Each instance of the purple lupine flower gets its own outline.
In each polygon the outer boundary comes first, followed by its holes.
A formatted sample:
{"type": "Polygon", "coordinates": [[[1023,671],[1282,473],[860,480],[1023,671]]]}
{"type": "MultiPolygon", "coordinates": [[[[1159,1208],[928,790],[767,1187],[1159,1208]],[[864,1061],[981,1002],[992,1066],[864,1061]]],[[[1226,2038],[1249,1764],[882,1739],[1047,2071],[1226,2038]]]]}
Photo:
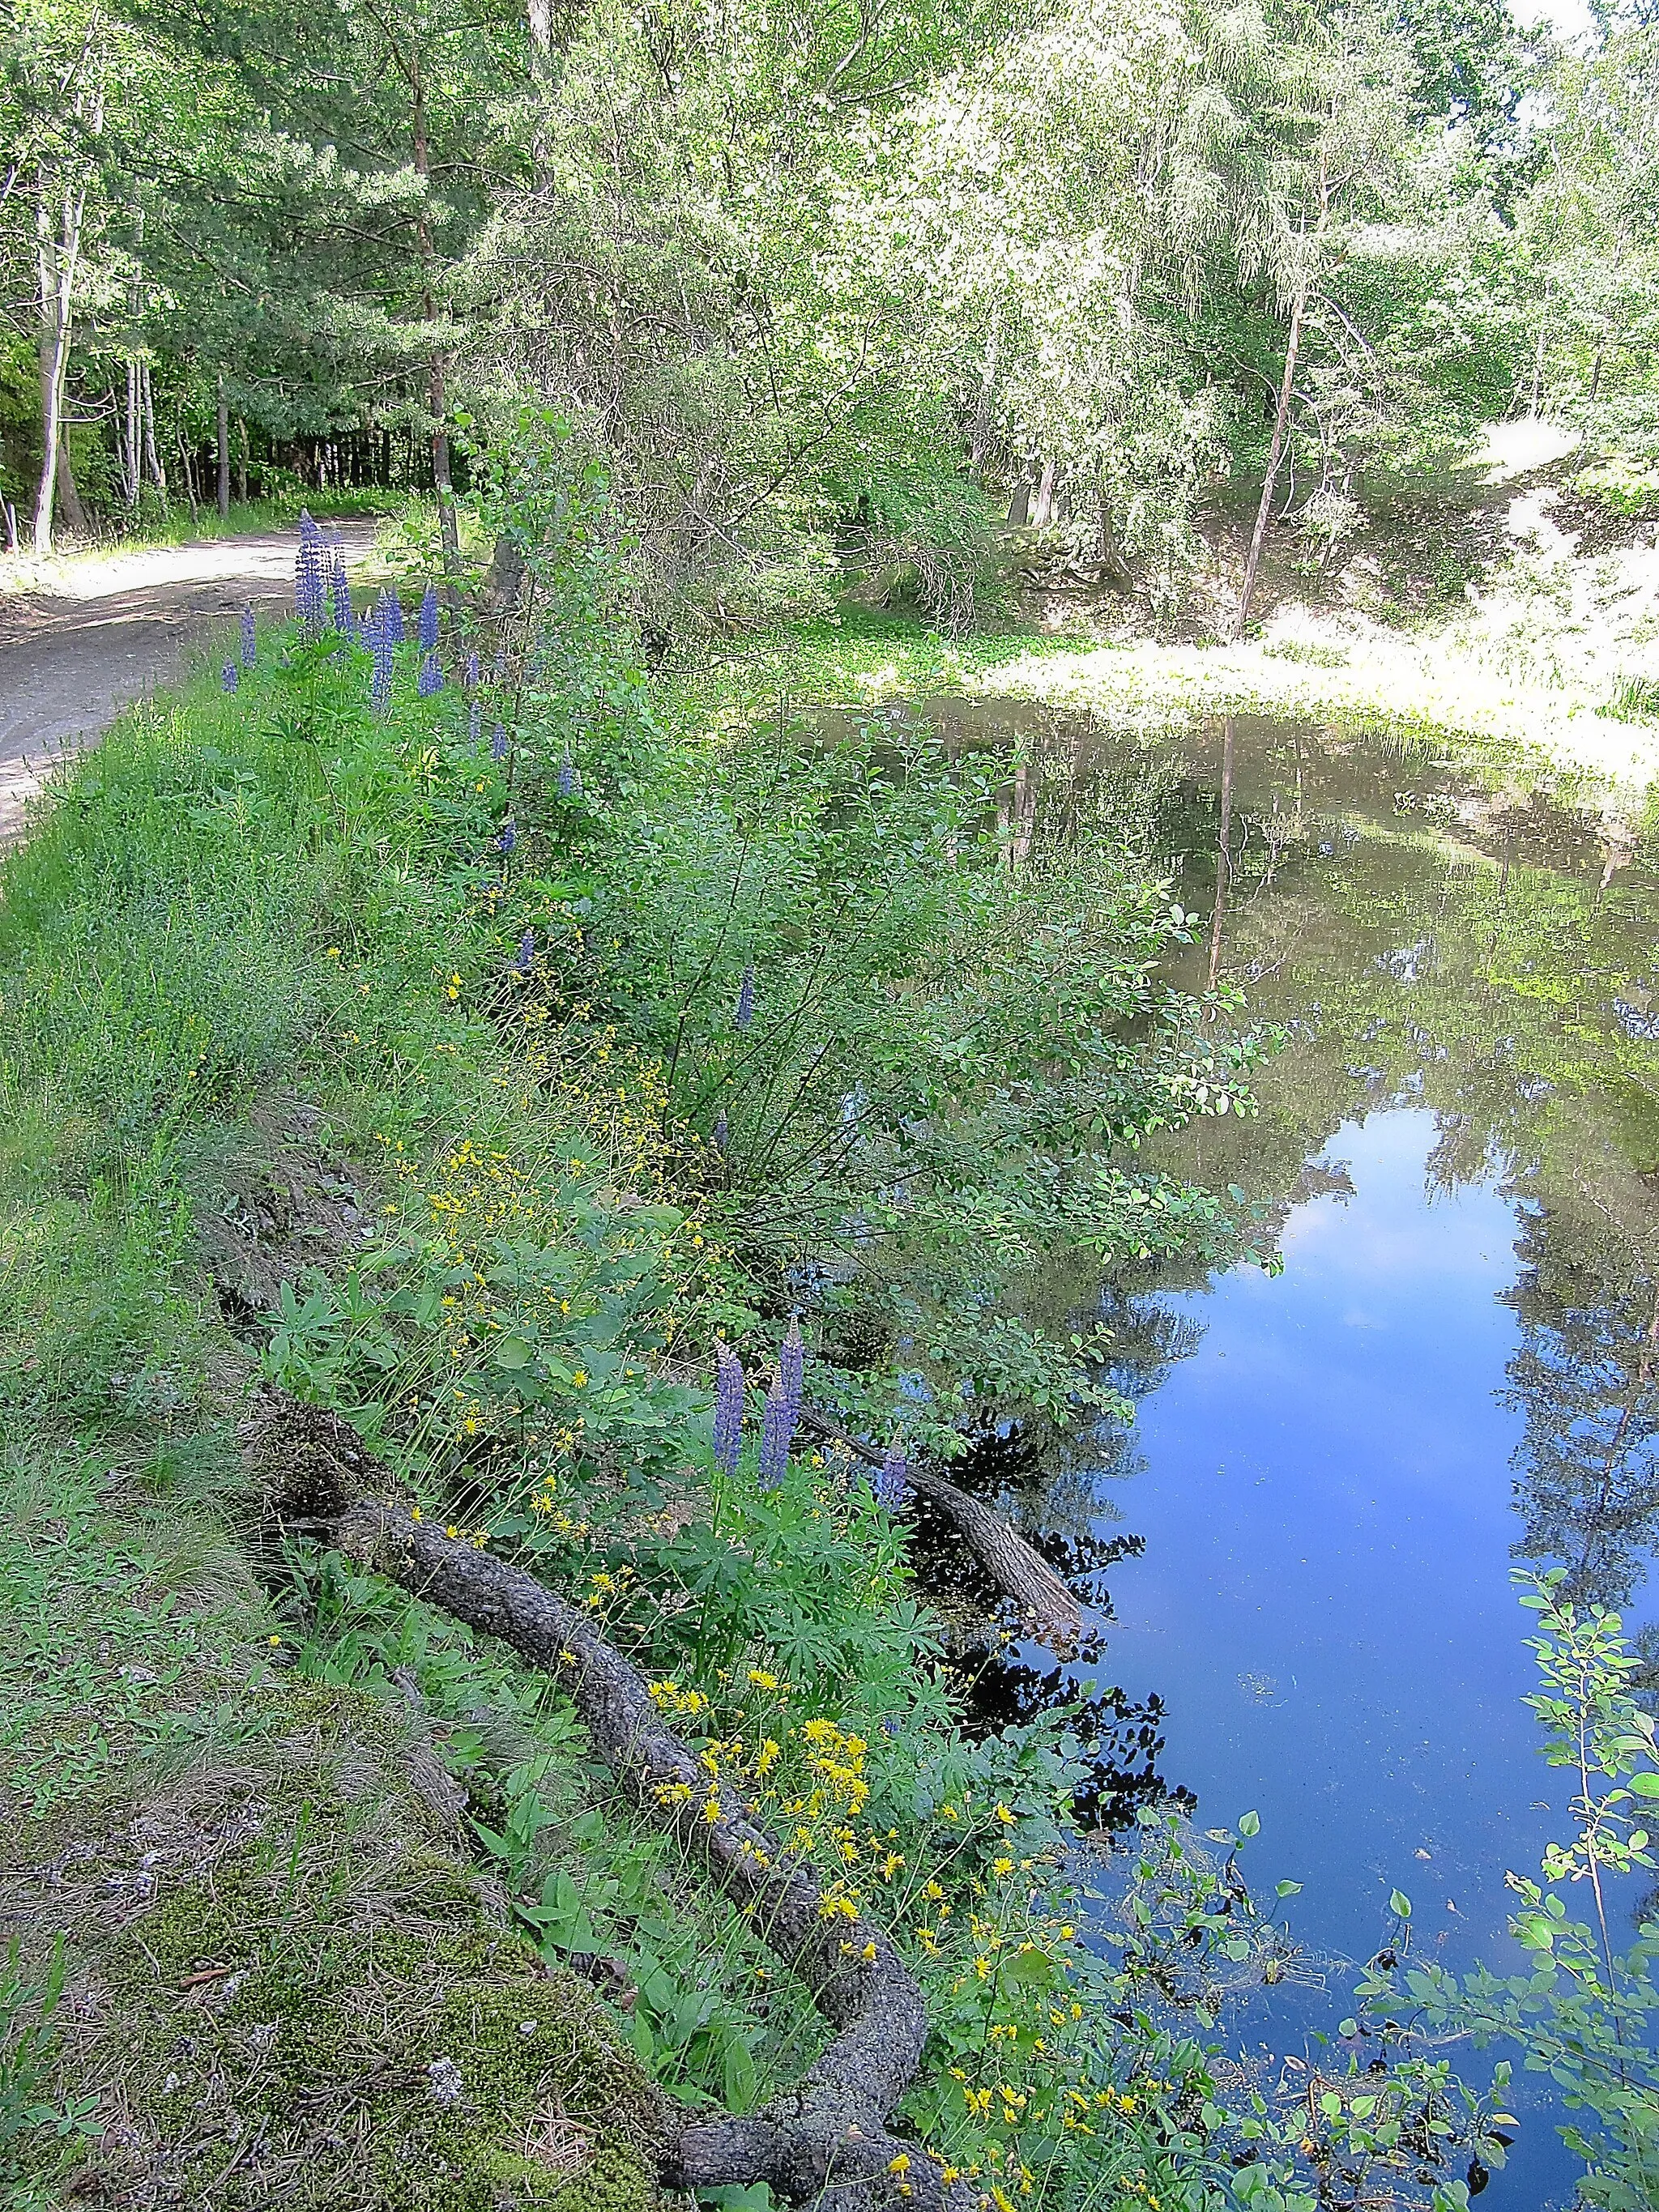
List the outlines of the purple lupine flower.
{"type": "Polygon", "coordinates": [[[257,630],[255,616],[250,603],[246,606],[240,619],[240,654],[243,668],[252,669],[255,664],[257,654],[257,630]]]}
{"type": "Polygon", "coordinates": [[[494,762],[499,763],[507,758],[509,748],[507,734],[502,723],[497,720],[493,728],[491,744],[491,756],[494,762]]]}
{"type": "Polygon", "coordinates": [[[468,736],[470,744],[476,748],[480,741],[482,702],[475,696],[470,702],[469,711],[468,736]]]}
{"type": "Polygon", "coordinates": [[[714,1434],[714,1450],[716,1464],[729,1475],[736,1472],[740,1455],[745,1394],[744,1375],[739,1358],[723,1341],[716,1341],[717,1380],[714,1434]]]}
{"type": "Polygon", "coordinates": [[[872,1486],[875,1498],[889,1512],[896,1512],[902,1507],[908,1495],[906,1455],[896,1438],[888,1448],[872,1486]]]}
{"type": "Polygon", "coordinates": [[[417,681],[417,696],[423,699],[434,696],[442,687],[444,679],[441,669],[434,653],[428,652],[422,664],[417,681]]]}
{"type": "Polygon", "coordinates": [[[503,855],[510,854],[516,847],[516,830],[514,821],[510,817],[503,823],[498,835],[496,842],[498,848],[503,855]]]}
{"type": "Polygon", "coordinates": [[[557,774],[556,784],[559,796],[566,798],[580,795],[581,787],[580,775],[567,750],[557,774]]]}
{"type": "Polygon", "coordinates": [[[477,651],[474,648],[469,651],[465,666],[463,680],[465,687],[469,691],[475,690],[479,683],[479,662],[477,651]]]}
{"type": "Polygon", "coordinates": [[[717,1115],[713,1127],[712,1139],[715,1149],[722,1154],[727,1152],[729,1139],[727,1112],[722,1108],[717,1115]]]}
{"type": "Polygon", "coordinates": [[[779,1364],[779,1376],[788,1409],[792,1433],[799,1421],[804,1396],[805,1350],[798,1316],[793,1316],[781,1348],[779,1364]]]}
{"type": "Polygon", "coordinates": [[[777,1487],[787,1473],[795,1425],[781,1375],[768,1393],[764,1409],[759,1468],[759,1485],[763,1491],[777,1487]]]}
{"type": "Polygon", "coordinates": [[[390,708],[395,663],[395,645],[387,623],[383,619],[374,626],[371,646],[373,656],[373,671],[371,681],[371,702],[375,711],[383,714],[390,708]]]}
{"type": "Polygon", "coordinates": [[[492,677],[498,683],[505,674],[507,665],[507,649],[503,645],[497,647],[492,659],[492,677]]]}
{"type": "Polygon", "coordinates": [[[238,691],[240,684],[240,672],[237,663],[234,660],[228,660],[223,665],[222,672],[222,690],[225,694],[233,695],[238,691]]]}
{"type": "Polygon", "coordinates": [[[295,605],[297,617],[308,628],[319,627],[326,607],[322,532],[306,510],[300,516],[300,544],[295,564],[295,605]]]}
{"type": "Polygon", "coordinates": [[[516,968],[520,974],[528,974],[532,967],[535,951],[535,934],[533,929],[527,929],[523,933],[520,944],[516,963],[516,968]]]}
{"type": "Polygon", "coordinates": [[[380,629],[385,632],[391,644],[395,647],[404,642],[406,634],[400,602],[388,586],[383,591],[380,604],[380,629]]]}
{"type": "Polygon", "coordinates": [[[750,963],[744,969],[735,1011],[735,1026],[741,1032],[745,1032],[752,1026],[755,1008],[754,968],[750,963]]]}
{"type": "Polygon", "coordinates": [[[422,597],[417,618],[417,639],[422,653],[429,654],[436,651],[439,634],[439,605],[436,584],[428,583],[422,597]]]}
{"type": "Polygon", "coordinates": [[[334,627],[337,631],[349,637],[355,635],[356,621],[343,549],[337,541],[329,549],[327,584],[334,627]]]}

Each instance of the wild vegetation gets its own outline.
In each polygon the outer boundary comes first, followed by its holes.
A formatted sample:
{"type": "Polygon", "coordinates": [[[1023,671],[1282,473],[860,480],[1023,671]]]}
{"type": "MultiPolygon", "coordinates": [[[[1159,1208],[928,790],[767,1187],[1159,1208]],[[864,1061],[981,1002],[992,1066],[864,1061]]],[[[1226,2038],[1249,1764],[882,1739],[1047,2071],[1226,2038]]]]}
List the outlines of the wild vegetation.
{"type": "MultiPolygon", "coordinates": [[[[1073,1277],[1273,1261],[1271,1206],[1164,1164],[1161,1139],[1196,1121],[1255,1129],[1262,1061],[1284,1041],[1234,989],[1170,979],[1201,927],[1172,886],[1151,770],[1115,781],[994,738],[946,745],[908,702],[969,682],[1159,715],[1183,663],[1098,647],[1080,663],[1053,627],[1240,641],[1293,595],[1410,619],[1443,611],[1465,578],[1431,519],[1424,558],[1377,556],[1477,482],[1481,432],[1505,415],[1581,439],[1570,495],[1634,543],[1659,495],[1653,386],[1656,29],[1638,11],[1570,48],[1497,8],[15,6],[0,73],[0,480],[16,542],[38,552],[293,511],[401,507],[404,595],[355,593],[343,562],[307,514],[292,621],[249,614],[222,666],[137,708],[66,774],[3,866],[0,953],[0,2185],[9,2205],[1257,2207],[1467,2204],[1506,2143],[1504,2060],[1491,2087],[1447,2039],[1518,2039],[1589,2115],[1585,2202],[1654,2203],[1652,1926],[1624,1954],[1558,1887],[1651,1863],[1641,1802],[1658,1789],[1642,1657],[1609,1611],[1627,1587],[1604,1561],[1534,1589],[1550,1756],[1577,1760],[1576,1837],[1516,1881],[1529,1978],[1462,1983],[1411,1956],[1407,1899],[1327,2063],[1287,2099],[1229,2058],[1217,2024],[1295,1965],[1243,1807],[1203,1837],[1156,1784],[1154,1730],[1106,1699],[1052,1700],[1000,1726],[976,1697],[1053,1569],[951,1480],[987,1441],[1127,1414],[1073,1277]]],[[[1192,698],[1285,682],[1334,689],[1349,650],[1290,631],[1193,676],[1192,698]]],[[[1651,705],[1638,615],[1572,696],[1638,726],[1651,705]]],[[[1541,1261],[1526,1299],[1529,1357],[1559,1369],[1583,1330],[1541,1261]]],[[[1477,610],[1473,659],[1543,650],[1477,610]]],[[[1392,698],[1395,720],[1516,735],[1392,698]]],[[[1573,916],[1563,969],[1610,924],[1573,916]]],[[[1553,1039],[1541,982],[1511,996],[1553,1039]]]]}

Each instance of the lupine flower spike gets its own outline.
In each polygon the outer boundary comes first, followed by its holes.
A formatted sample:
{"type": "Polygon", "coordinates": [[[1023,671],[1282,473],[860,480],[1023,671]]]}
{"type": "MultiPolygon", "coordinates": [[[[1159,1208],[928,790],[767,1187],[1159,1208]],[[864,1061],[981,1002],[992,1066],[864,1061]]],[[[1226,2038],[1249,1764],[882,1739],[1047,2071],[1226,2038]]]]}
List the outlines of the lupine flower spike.
{"type": "Polygon", "coordinates": [[[257,656],[257,629],[254,613],[251,604],[245,607],[240,621],[240,656],[243,667],[250,670],[254,666],[257,656]]]}
{"type": "Polygon", "coordinates": [[[498,848],[503,855],[512,854],[516,844],[516,828],[514,821],[509,817],[502,825],[496,840],[498,848]]]}
{"type": "Polygon", "coordinates": [[[521,975],[529,974],[533,962],[535,949],[535,936],[532,929],[526,929],[523,933],[520,944],[516,963],[517,969],[521,975]]]}
{"type": "Polygon", "coordinates": [[[736,1472],[740,1455],[745,1390],[744,1372],[738,1357],[723,1342],[716,1342],[717,1380],[713,1448],[716,1462],[728,1475],[736,1472]]]}
{"type": "Polygon", "coordinates": [[[728,1118],[725,1109],[721,1109],[715,1118],[712,1133],[712,1140],[716,1150],[723,1155],[727,1152],[729,1141],[728,1118]]]}
{"type": "Polygon", "coordinates": [[[580,791],[580,775],[568,751],[557,773],[557,790],[561,797],[568,798],[579,795],[580,791]]]}
{"type": "Polygon", "coordinates": [[[349,581],[343,550],[337,541],[329,550],[328,588],[335,630],[348,636],[355,635],[356,620],[349,593],[349,581]]]}
{"type": "Polygon", "coordinates": [[[755,1007],[754,969],[750,963],[744,969],[735,1011],[735,1025],[738,1031],[746,1032],[752,1025],[755,1007]]]}
{"type": "Polygon", "coordinates": [[[323,534],[307,510],[300,517],[300,548],[296,557],[295,598],[296,617],[309,628],[319,626],[324,616],[326,599],[324,570],[323,534]]]}
{"type": "Polygon", "coordinates": [[[437,649],[439,631],[439,605],[436,585],[429,583],[423,592],[419,609],[417,622],[417,638],[422,653],[430,654],[437,649]]]}
{"type": "Polygon", "coordinates": [[[444,679],[441,669],[434,653],[428,652],[422,664],[417,681],[417,695],[422,698],[433,697],[442,687],[444,679]]]}
{"type": "Polygon", "coordinates": [[[793,1317],[781,1348],[779,1365],[779,1378],[783,1389],[792,1435],[799,1419],[804,1394],[805,1350],[798,1317],[793,1317]]]}
{"type": "Polygon", "coordinates": [[[499,764],[507,758],[509,748],[507,735],[503,724],[497,720],[493,728],[491,744],[491,756],[494,762],[499,764]]]}
{"type": "Polygon", "coordinates": [[[908,1495],[906,1455],[896,1439],[888,1448],[872,1486],[876,1499],[890,1512],[896,1512],[902,1507],[908,1495]]]}
{"type": "Polygon", "coordinates": [[[395,647],[389,624],[384,617],[384,608],[381,620],[374,626],[372,642],[373,670],[371,683],[371,701],[375,711],[383,714],[389,708],[392,693],[395,660],[395,647]]]}
{"type": "Polygon", "coordinates": [[[463,679],[465,688],[470,691],[475,690],[478,684],[480,673],[477,651],[474,648],[469,651],[465,663],[463,679]]]}
{"type": "Polygon", "coordinates": [[[482,705],[477,698],[474,697],[470,703],[468,732],[469,742],[475,749],[480,742],[482,705]]]}
{"type": "Polygon", "coordinates": [[[234,695],[239,690],[240,672],[237,663],[234,660],[228,660],[223,665],[222,672],[222,690],[225,694],[234,695]]]}
{"type": "Polygon", "coordinates": [[[406,634],[400,602],[390,588],[383,590],[380,627],[386,633],[391,644],[396,646],[404,642],[406,634]]]}
{"type": "Polygon", "coordinates": [[[769,1393],[765,1402],[759,1466],[759,1487],[767,1492],[778,1486],[787,1473],[795,1426],[781,1375],[769,1393]]]}

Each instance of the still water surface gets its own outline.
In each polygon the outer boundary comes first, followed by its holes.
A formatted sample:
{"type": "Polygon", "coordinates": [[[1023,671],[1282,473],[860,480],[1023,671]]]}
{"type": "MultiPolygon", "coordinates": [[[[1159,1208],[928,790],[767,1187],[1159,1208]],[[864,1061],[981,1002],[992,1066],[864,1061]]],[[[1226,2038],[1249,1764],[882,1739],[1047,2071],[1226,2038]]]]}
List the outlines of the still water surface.
{"type": "MultiPolygon", "coordinates": [[[[1564,1564],[1579,1598],[1612,1604],[1656,1648],[1650,1578],[1659,1510],[1659,884],[1633,839],[1535,796],[1492,799],[1451,766],[1375,739],[1247,717],[1159,736],[940,702],[932,715],[951,738],[1020,738],[1030,761],[1009,804],[1029,810],[1088,776],[1120,787],[1204,925],[1175,980],[1242,988],[1252,1018],[1287,1025],[1290,1042],[1261,1072],[1259,1120],[1206,1123],[1168,1164],[1253,1201],[1283,1273],[1243,1264],[1193,1279],[1108,1285],[1098,1297],[1121,1350],[1115,1377],[1138,1413],[1010,1497],[1034,1527],[1118,1545],[1103,1592],[1108,1681],[1135,1708],[1162,1702],[1162,1783],[1196,1796],[1200,1828],[1260,1812],[1253,1878],[1300,1880],[1292,1923],[1324,1984],[1280,1994],[1237,2028],[1286,2049],[1347,2011],[1348,1966],[1379,1947],[1394,1887],[1413,1898],[1417,1952],[1513,1971],[1504,1871],[1534,1872],[1543,1843],[1565,1832],[1566,1781],[1542,1761],[1515,1566],[1564,1564]]],[[[1528,2209],[1571,2201],[1576,2166],[1555,2138],[1547,2084],[1521,2083],[1522,2139],[1486,2201],[1528,2209]]]]}

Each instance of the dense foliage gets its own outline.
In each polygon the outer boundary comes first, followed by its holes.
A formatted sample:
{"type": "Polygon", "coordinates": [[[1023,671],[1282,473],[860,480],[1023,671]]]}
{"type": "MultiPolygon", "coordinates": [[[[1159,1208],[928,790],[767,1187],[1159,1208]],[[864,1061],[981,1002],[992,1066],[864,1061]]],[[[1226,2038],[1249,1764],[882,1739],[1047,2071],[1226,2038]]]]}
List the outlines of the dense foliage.
{"type": "Polygon", "coordinates": [[[935,0],[897,9],[633,5],[380,9],[107,8],[105,0],[28,0],[7,17],[0,108],[12,155],[3,198],[4,486],[45,547],[58,520],[131,520],[306,478],[314,492],[465,482],[465,458],[509,442],[526,398],[554,403],[606,475],[635,614],[649,640],[823,605],[839,556],[961,623],[986,589],[999,514],[1035,525],[1080,572],[1176,608],[1203,557],[1197,526],[1229,512],[1292,516],[1310,553],[1342,544],[1382,493],[1468,453],[1477,425],[1513,409],[1576,416],[1597,429],[1620,484],[1652,464],[1654,30],[1616,10],[1571,52],[1485,4],[1173,4],[1127,16],[1095,1],[935,0]]]}

